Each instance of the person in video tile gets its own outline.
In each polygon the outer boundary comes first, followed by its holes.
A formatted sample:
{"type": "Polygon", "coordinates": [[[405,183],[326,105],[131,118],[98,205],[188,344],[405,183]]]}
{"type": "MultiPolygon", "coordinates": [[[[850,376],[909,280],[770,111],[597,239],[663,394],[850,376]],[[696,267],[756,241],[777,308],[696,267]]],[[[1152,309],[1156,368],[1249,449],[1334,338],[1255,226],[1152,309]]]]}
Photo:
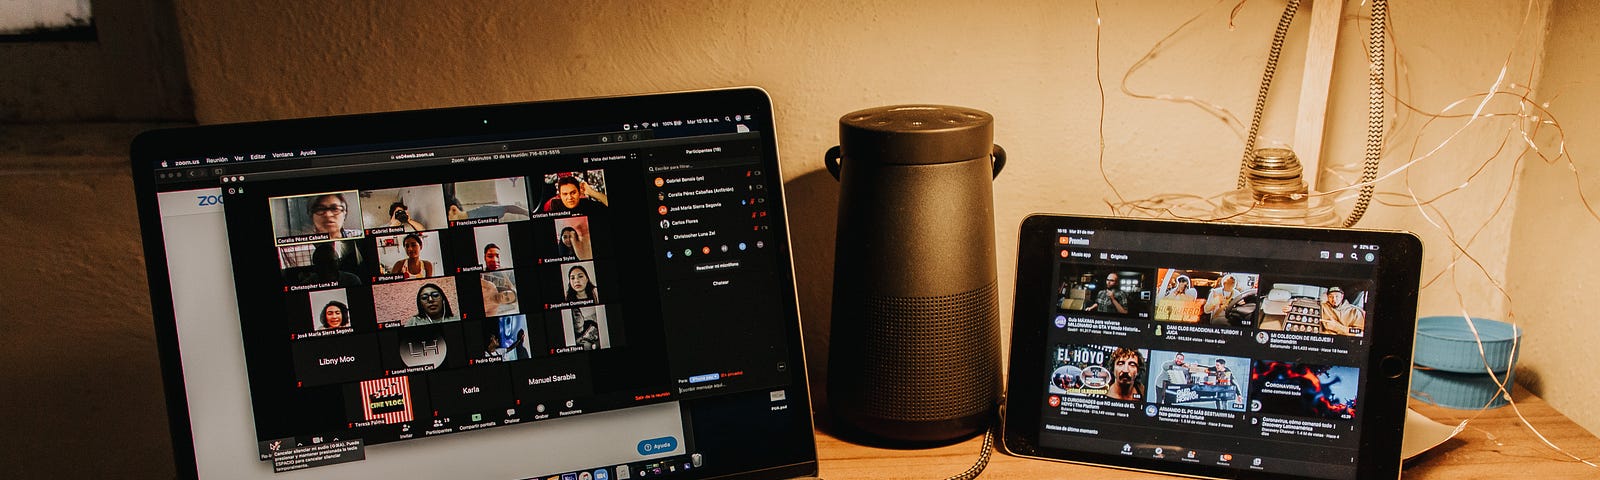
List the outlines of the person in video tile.
{"type": "Polygon", "coordinates": [[[327,233],[331,239],[339,239],[345,236],[343,226],[345,222],[345,218],[349,210],[347,201],[342,193],[320,195],[307,205],[307,213],[311,220],[315,233],[327,233]]]}
{"type": "Polygon", "coordinates": [[[1114,399],[1130,401],[1142,400],[1144,396],[1143,386],[1140,381],[1140,372],[1143,360],[1138,351],[1122,347],[1118,347],[1113,353],[1113,382],[1107,392],[1107,396],[1114,399]]]}
{"type": "Polygon", "coordinates": [[[506,361],[521,360],[531,358],[527,345],[528,341],[525,316],[515,315],[499,319],[496,326],[492,321],[488,326],[494,329],[489,332],[489,339],[486,349],[485,356],[497,356],[506,361]]]}
{"type": "Polygon", "coordinates": [[[577,344],[584,350],[595,350],[601,348],[600,328],[598,323],[591,319],[585,319],[577,328],[575,332],[577,339],[577,344]]]}
{"type": "Polygon", "coordinates": [[[578,238],[578,234],[576,229],[570,226],[562,228],[559,237],[559,243],[558,247],[560,255],[564,257],[569,256],[577,256],[575,244],[578,238]]]}
{"type": "Polygon", "coordinates": [[[1322,320],[1323,328],[1329,333],[1351,336],[1360,336],[1364,326],[1365,313],[1361,308],[1346,302],[1343,290],[1335,285],[1328,290],[1321,305],[1322,309],[1322,320]]]}
{"type": "Polygon", "coordinates": [[[1175,280],[1175,284],[1171,287],[1162,293],[1161,297],[1168,297],[1179,298],[1185,300],[1191,300],[1196,298],[1198,294],[1195,288],[1193,288],[1191,279],[1185,275],[1178,275],[1175,280]]]}
{"type": "Polygon", "coordinates": [[[486,317],[508,315],[520,313],[514,275],[513,271],[484,273],[480,278],[482,297],[486,317]]]}
{"type": "Polygon", "coordinates": [[[1225,385],[1229,385],[1233,384],[1233,375],[1232,370],[1227,367],[1225,359],[1218,358],[1214,360],[1214,365],[1208,368],[1208,374],[1214,377],[1217,384],[1225,385]]]}
{"type": "Polygon", "coordinates": [[[1119,274],[1110,272],[1106,277],[1103,288],[1098,291],[1094,302],[1087,307],[1085,311],[1093,311],[1125,314],[1129,313],[1129,294],[1119,288],[1119,274]]]}
{"type": "Polygon", "coordinates": [[[576,176],[563,176],[556,181],[557,196],[550,201],[545,201],[545,208],[547,212],[574,212],[585,215],[597,213],[609,204],[606,195],[593,188],[586,182],[576,176]]]}
{"type": "Polygon", "coordinates": [[[405,278],[425,278],[434,276],[434,266],[432,262],[420,258],[423,246],[422,237],[418,234],[413,233],[405,236],[402,242],[403,247],[406,254],[406,258],[396,262],[389,272],[403,274],[405,278]]]}
{"type": "Polygon", "coordinates": [[[338,301],[330,301],[323,307],[319,321],[321,330],[343,328],[349,324],[348,311],[347,305],[338,301]]]}
{"type": "Polygon", "coordinates": [[[355,274],[342,269],[340,259],[336,249],[337,243],[319,243],[313,249],[311,257],[311,271],[301,273],[298,284],[306,284],[336,282],[340,286],[354,286],[362,284],[361,278],[355,274]]]}
{"type": "Polygon", "coordinates": [[[389,213],[389,219],[388,226],[402,226],[403,230],[420,231],[425,230],[425,226],[409,217],[409,207],[402,202],[394,202],[390,204],[389,213]]]}
{"type": "Polygon", "coordinates": [[[483,256],[485,271],[492,271],[499,270],[503,267],[500,262],[501,256],[500,248],[497,244],[489,243],[484,247],[483,256]]]}
{"type": "Polygon", "coordinates": [[[417,309],[417,314],[406,320],[404,326],[408,327],[457,321],[458,320],[443,289],[432,283],[428,283],[419,288],[416,299],[417,309]]]}
{"type": "Polygon", "coordinates": [[[568,270],[567,275],[568,284],[565,295],[565,299],[570,302],[575,301],[598,301],[598,288],[591,280],[589,272],[581,265],[574,265],[568,270]]]}

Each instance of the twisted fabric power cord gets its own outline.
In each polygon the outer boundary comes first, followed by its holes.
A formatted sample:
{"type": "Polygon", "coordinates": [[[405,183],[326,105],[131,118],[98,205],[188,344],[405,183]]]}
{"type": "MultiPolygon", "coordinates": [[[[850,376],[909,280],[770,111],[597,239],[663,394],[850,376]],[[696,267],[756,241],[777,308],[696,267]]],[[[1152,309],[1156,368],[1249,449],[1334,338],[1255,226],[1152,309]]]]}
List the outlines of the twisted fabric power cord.
{"type": "Polygon", "coordinates": [[[993,444],[993,438],[995,430],[999,427],[997,423],[985,432],[980,455],[978,459],[974,465],[962,473],[950,477],[946,480],[971,480],[976,478],[984,471],[991,456],[993,444]]]}
{"type": "Polygon", "coordinates": [[[1369,36],[1369,57],[1371,64],[1369,70],[1369,106],[1368,135],[1358,197],[1349,217],[1343,223],[1343,227],[1353,227],[1361,219],[1368,207],[1375,187],[1374,182],[1377,176],[1382,152],[1384,103],[1385,38],[1386,34],[1387,0],[1371,0],[1371,24],[1369,36]]]}
{"type": "Polygon", "coordinates": [[[1299,5],[1299,0],[1289,0],[1275,30],[1269,50],[1267,62],[1259,89],[1249,129],[1245,138],[1245,147],[1236,188],[1248,188],[1248,167],[1253,161],[1256,140],[1263,119],[1264,111],[1283,45],[1299,5]]]}
{"type": "MultiPolygon", "coordinates": [[[[1356,225],[1369,207],[1375,185],[1382,153],[1384,104],[1385,41],[1387,17],[1387,0],[1371,0],[1371,27],[1369,33],[1369,107],[1368,132],[1358,196],[1351,212],[1341,225],[1347,228],[1356,225]]],[[[1299,0],[1289,0],[1274,33],[1251,121],[1236,187],[1248,188],[1248,169],[1253,160],[1256,140],[1263,118],[1264,110],[1284,41],[1299,5],[1299,0]]]]}

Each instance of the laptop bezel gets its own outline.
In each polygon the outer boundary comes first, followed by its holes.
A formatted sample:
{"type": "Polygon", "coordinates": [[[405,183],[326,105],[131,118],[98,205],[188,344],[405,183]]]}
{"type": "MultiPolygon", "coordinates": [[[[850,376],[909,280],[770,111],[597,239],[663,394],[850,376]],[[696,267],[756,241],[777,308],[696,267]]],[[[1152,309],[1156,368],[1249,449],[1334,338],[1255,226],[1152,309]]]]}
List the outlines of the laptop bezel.
{"type": "MultiPolygon", "coordinates": [[[[758,87],[732,88],[557,100],[197,126],[148,131],[135,138],[130,149],[131,170],[142,235],[156,341],[160,362],[174,458],[180,478],[198,478],[198,467],[176,317],[159,202],[156,172],[160,161],[221,155],[234,152],[316,148],[320,146],[389,144],[450,139],[454,142],[505,137],[528,131],[553,132],[565,125],[620,125],[629,121],[667,115],[689,117],[737,111],[752,112],[754,129],[762,131],[763,163],[773,174],[780,200],[784,194],[772,103],[767,93],[758,87]]],[[[807,435],[815,434],[810,414],[810,398],[786,204],[784,208],[772,209],[777,238],[783,238],[779,257],[788,267],[785,324],[792,362],[788,399],[805,412],[807,435]]],[[[735,474],[752,478],[792,478],[817,474],[817,457],[813,435],[808,461],[782,465],[767,465],[735,474]]],[[[219,186],[218,178],[210,178],[211,186],[219,186]]]]}

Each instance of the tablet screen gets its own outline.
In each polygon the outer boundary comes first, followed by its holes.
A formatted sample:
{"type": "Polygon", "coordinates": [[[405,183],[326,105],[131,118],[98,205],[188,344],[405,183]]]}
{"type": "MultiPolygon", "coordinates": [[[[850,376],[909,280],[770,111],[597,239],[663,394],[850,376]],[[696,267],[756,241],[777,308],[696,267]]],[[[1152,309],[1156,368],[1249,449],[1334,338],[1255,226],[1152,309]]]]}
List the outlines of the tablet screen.
{"type": "Polygon", "coordinates": [[[1025,426],[1008,420],[1008,441],[1029,450],[1020,454],[1206,476],[1252,476],[1245,472],[1327,479],[1359,478],[1366,447],[1400,439],[1395,430],[1373,433],[1372,426],[1404,408],[1404,361],[1398,373],[1377,368],[1383,357],[1408,354],[1416,285],[1415,247],[1406,234],[1035,217],[1024,227],[1013,344],[1011,417],[1030,419],[1025,426]]]}

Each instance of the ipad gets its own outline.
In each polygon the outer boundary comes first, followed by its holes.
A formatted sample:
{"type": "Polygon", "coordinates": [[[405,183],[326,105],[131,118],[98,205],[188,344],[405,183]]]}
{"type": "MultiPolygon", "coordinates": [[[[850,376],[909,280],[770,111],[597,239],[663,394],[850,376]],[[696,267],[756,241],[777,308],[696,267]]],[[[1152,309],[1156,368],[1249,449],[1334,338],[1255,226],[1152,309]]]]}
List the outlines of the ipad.
{"type": "Polygon", "coordinates": [[[1410,233],[1045,215],[1032,215],[1021,226],[1003,447],[1018,456],[1205,478],[1360,479],[1398,477],[1421,255],[1420,241],[1410,233]]]}
{"type": "Polygon", "coordinates": [[[742,88],[194,127],[145,133],[133,144],[132,161],[178,472],[186,479],[443,478],[598,480],[641,478],[791,478],[815,475],[817,468],[771,103],[760,89],[742,88]]]}

